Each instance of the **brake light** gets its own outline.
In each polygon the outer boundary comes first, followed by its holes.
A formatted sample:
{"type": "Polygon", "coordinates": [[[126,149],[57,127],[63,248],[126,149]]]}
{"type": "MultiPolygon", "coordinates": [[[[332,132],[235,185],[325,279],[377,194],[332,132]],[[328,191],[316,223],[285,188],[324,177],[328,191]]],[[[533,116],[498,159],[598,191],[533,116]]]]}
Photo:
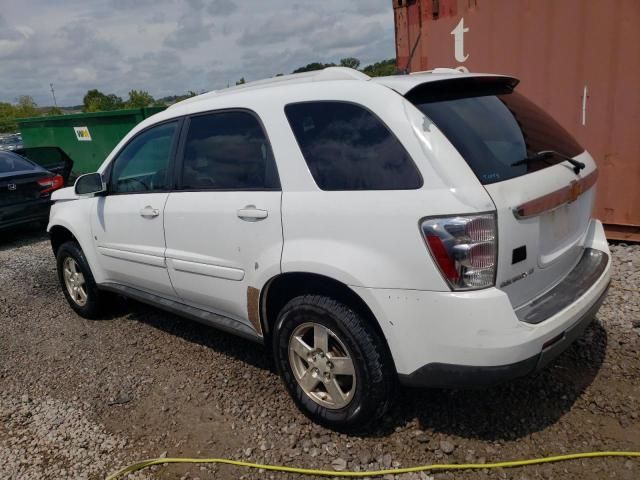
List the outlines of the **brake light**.
{"type": "Polygon", "coordinates": [[[453,290],[465,290],[485,288],[495,285],[495,278],[497,262],[497,230],[495,213],[487,214],[458,216],[426,219],[421,223],[421,229],[427,246],[443,276],[453,290]]]}
{"type": "Polygon", "coordinates": [[[64,186],[64,178],[60,175],[55,175],[55,176],[42,179],[38,180],[37,182],[42,189],[40,193],[40,197],[45,197],[50,195],[54,191],[64,186]]]}

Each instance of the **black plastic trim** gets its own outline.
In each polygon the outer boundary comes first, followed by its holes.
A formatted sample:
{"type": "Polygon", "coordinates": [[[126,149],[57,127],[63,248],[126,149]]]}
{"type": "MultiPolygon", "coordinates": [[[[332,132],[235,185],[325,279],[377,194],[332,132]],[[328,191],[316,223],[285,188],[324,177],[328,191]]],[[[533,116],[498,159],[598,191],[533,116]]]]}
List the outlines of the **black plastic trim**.
{"type": "Polygon", "coordinates": [[[124,296],[161,309],[182,317],[184,317],[244,338],[259,343],[263,343],[263,337],[259,336],[249,325],[228,317],[186,305],[182,303],[130,287],[113,283],[98,284],[99,289],[119,294],[124,296]]]}
{"type": "Polygon", "coordinates": [[[515,313],[520,321],[531,324],[538,324],[543,322],[570,305],[585,294],[598,280],[604,272],[609,261],[609,256],[604,252],[590,248],[585,248],[582,256],[574,268],[567,274],[565,278],[545,293],[529,303],[517,308],[515,313]]]}

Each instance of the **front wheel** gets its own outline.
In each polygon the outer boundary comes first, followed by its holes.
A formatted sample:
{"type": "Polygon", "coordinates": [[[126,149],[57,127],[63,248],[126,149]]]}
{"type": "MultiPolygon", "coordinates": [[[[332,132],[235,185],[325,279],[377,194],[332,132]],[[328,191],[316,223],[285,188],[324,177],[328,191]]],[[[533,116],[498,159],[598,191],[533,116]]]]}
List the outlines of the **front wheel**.
{"type": "Polygon", "coordinates": [[[87,318],[97,318],[101,312],[101,300],[102,294],[98,289],[86,259],[81,249],[77,243],[72,241],[68,241],[61,245],[56,255],[57,261],[57,267],[59,280],[66,298],[71,307],[81,316],[87,318]]]}
{"type": "Polygon", "coordinates": [[[285,305],[278,317],[273,337],[273,348],[277,369],[288,391],[301,411],[315,422],[338,431],[367,431],[389,408],[395,378],[393,366],[382,338],[369,322],[348,306],[330,298],[318,295],[304,295],[293,299],[285,305]]]}

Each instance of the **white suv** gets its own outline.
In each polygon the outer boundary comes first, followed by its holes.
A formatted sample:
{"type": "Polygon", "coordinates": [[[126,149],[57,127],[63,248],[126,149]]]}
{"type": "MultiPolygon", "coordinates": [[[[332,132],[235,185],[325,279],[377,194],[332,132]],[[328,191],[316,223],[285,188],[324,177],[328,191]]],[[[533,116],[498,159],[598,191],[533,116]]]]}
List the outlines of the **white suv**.
{"type": "Polygon", "coordinates": [[[300,409],[317,422],[341,430],[363,429],[383,415],[392,399],[396,381],[412,386],[459,386],[499,382],[535,371],[563,351],[590,323],[609,285],[610,256],[601,223],[591,217],[597,170],[593,159],[550,117],[514,90],[519,81],[506,76],[462,73],[444,68],[418,74],[373,78],[346,68],[329,68],[322,71],[286,76],[201,95],[176,104],[136,126],[117,146],[97,172],[80,177],[74,187],[54,193],[49,228],[63,290],[72,308],[85,318],[101,315],[107,293],[121,294],[265,344],[270,349],[284,384],[300,409]]]}

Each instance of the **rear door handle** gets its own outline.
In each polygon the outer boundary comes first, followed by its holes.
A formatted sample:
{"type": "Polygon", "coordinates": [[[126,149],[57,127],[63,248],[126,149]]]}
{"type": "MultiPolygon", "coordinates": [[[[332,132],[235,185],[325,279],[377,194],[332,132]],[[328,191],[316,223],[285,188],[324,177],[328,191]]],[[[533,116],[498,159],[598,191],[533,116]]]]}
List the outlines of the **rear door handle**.
{"type": "Polygon", "coordinates": [[[147,218],[151,218],[159,216],[160,212],[159,209],[154,208],[150,206],[145,206],[144,208],[140,210],[140,216],[147,218]]]}
{"type": "Polygon", "coordinates": [[[237,211],[237,216],[241,219],[247,221],[258,221],[264,219],[268,217],[268,211],[266,210],[256,208],[255,205],[248,205],[243,208],[238,210],[237,211]]]}

